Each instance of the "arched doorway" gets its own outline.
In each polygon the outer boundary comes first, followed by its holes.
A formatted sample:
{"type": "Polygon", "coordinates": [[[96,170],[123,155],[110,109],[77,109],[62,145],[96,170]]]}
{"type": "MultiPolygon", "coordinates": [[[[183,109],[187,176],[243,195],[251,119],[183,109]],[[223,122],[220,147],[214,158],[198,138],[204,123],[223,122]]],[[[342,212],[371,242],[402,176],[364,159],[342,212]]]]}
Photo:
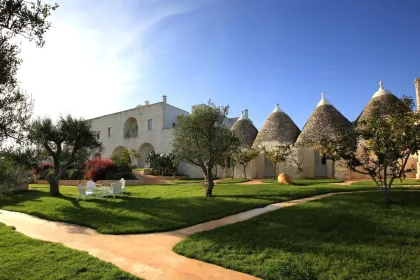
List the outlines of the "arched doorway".
{"type": "Polygon", "coordinates": [[[136,119],[132,117],[130,117],[125,121],[124,128],[124,138],[127,138],[138,137],[138,125],[136,119]]]}
{"type": "Polygon", "coordinates": [[[112,155],[118,155],[122,153],[123,152],[128,152],[128,149],[122,146],[119,146],[117,147],[113,150],[112,155]]]}
{"type": "Polygon", "coordinates": [[[146,163],[147,157],[149,153],[155,150],[153,146],[149,143],[143,143],[139,148],[138,153],[140,154],[140,158],[138,160],[138,167],[141,168],[148,167],[148,164],[146,163]]]}

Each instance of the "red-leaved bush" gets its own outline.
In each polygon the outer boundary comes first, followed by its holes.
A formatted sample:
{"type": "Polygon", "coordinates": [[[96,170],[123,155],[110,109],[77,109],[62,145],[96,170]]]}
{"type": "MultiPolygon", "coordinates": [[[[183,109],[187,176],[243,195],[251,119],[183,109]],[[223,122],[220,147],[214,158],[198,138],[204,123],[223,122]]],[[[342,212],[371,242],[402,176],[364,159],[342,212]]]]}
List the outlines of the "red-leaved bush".
{"type": "Polygon", "coordinates": [[[48,162],[43,162],[45,163],[40,163],[42,164],[38,167],[32,170],[32,174],[35,175],[41,174],[43,172],[53,168],[53,164],[48,162]]]}
{"type": "Polygon", "coordinates": [[[84,176],[85,178],[86,179],[95,181],[100,180],[104,180],[111,179],[113,175],[114,174],[115,174],[117,169],[115,165],[112,161],[108,159],[103,159],[97,158],[95,159],[87,160],[86,165],[88,169],[84,176]]]}
{"type": "Polygon", "coordinates": [[[41,164],[39,168],[39,171],[42,172],[47,170],[53,168],[53,164],[48,162],[45,162],[41,164]]]}

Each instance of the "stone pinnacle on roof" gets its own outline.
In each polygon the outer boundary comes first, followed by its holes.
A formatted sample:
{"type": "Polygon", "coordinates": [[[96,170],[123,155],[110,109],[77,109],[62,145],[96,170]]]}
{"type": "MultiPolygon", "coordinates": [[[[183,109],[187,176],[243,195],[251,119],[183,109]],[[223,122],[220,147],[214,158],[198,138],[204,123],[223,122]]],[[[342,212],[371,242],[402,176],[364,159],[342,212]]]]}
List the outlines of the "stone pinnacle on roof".
{"type": "Polygon", "coordinates": [[[284,111],[280,109],[279,104],[276,104],[276,106],[263,125],[254,142],[253,147],[257,148],[261,148],[263,146],[268,149],[272,149],[277,146],[283,144],[293,144],[300,133],[299,129],[293,121],[284,111]]]}
{"type": "Polygon", "coordinates": [[[321,100],[309,118],[297,140],[296,143],[297,146],[314,146],[322,140],[327,138],[328,139],[333,139],[338,137],[353,127],[349,120],[342,115],[328,100],[326,100],[323,92],[321,100]]]}
{"type": "Polygon", "coordinates": [[[369,117],[372,112],[376,109],[379,109],[381,114],[384,113],[384,114],[388,112],[390,108],[394,106],[396,102],[400,102],[399,98],[396,97],[392,92],[388,90],[383,87],[383,83],[381,80],[379,84],[379,89],[375,92],[370,100],[356,120],[356,122],[358,122],[362,120],[364,120],[369,117]]]}
{"type": "Polygon", "coordinates": [[[324,105],[331,105],[331,104],[325,97],[324,92],[322,92],[321,95],[321,99],[317,106],[318,107],[324,105]]]}
{"type": "Polygon", "coordinates": [[[372,97],[372,99],[385,95],[391,94],[393,93],[383,87],[383,82],[381,79],[379,83],[379,88],[377,92],[375,92],[375,93],[372,97]]]}
{"type": "Polygon", "coordinates": [[[279,103],[276,103],[275,108],[272,112],[272,113],[279,112],[283,112],[279,106],[279,103]]]}
{"type": "Polygon", "coordinates": [[[241,145],[240,144],[241,148],[247,148],[245,149],[251,148],[256,137],[258,133],[258,131],[251,121],[248,117],[248,110],[244,110],[246,111],[242,111],[241,117],[234,123],[231,129],[238,137],[240,141],[241,145]]]}

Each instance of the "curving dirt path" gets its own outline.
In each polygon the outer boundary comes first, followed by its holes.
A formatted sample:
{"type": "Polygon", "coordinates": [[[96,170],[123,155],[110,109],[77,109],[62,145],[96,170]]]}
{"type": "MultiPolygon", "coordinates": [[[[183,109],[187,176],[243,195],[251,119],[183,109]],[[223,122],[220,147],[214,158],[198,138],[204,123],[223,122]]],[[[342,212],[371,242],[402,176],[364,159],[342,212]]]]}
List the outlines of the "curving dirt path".
{"type": "MultiPolygon", "coordinates": [[[[258,279],[258,278],[214,265],[180,256],[172,251],[174,245],[192,234],[243,221],[259,215],[279,209],[327,197],[335,193],[331,193],[269,205],[263,208],[258,208],[220,219],[169,232],[149,234],[121,235],[105,235],[88,228],[59,222],[48,221],[22,213],[0,210],[0,221],[10,226],[14,226],[16,230],[30,237],[42,240],[61,243],[70,248],[86,251],[104,261],[110,262],[121,269],[148,280],[161,280],[165,279],[178,280],[182,279],[195,280],[213,280],[217,279],[244,280],[258,279]]],[[[352,192],[343,192],[337,194],[343,194],[352,192]]]]}

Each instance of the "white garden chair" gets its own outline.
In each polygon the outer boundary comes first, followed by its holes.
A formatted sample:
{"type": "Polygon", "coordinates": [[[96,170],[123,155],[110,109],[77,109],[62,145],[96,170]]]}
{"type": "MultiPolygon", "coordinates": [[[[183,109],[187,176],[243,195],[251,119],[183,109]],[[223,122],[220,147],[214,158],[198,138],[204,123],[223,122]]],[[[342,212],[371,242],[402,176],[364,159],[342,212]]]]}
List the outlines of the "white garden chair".
{"type": "Polygon", "coordinates": [[[93,192],[86,189],[80,184],[78,185],[79,197],[78,195],[77,200],[79,200],[79,198],[83,197],[83,201],[84,200],[88,197],[90,196],[94,196],[95,194],[94,190],[93,192]]]}
{"type": "Polygon", "coordinates": [[[124,195],[123,194],[122,189],[122,185],[120,181],[113,183],[111,183],[111,187],[108,190],[108,194],[113,196],[115,199],[115,195],[120,194],[124,195]]]}
{"type": "Polygon", "coordinates": [[[121,183],[121,188],[123,193],[126,192],[125,186],[126,182],[124,178],[121,178],[119,182],[121,183]]]}
{"type": "Polygon", "coordinates": [[[93,192],[95,196],[97,193],[96,183],[91,180],[89,180],[86,185],[86,190],[89,192],[93,192]]]}

